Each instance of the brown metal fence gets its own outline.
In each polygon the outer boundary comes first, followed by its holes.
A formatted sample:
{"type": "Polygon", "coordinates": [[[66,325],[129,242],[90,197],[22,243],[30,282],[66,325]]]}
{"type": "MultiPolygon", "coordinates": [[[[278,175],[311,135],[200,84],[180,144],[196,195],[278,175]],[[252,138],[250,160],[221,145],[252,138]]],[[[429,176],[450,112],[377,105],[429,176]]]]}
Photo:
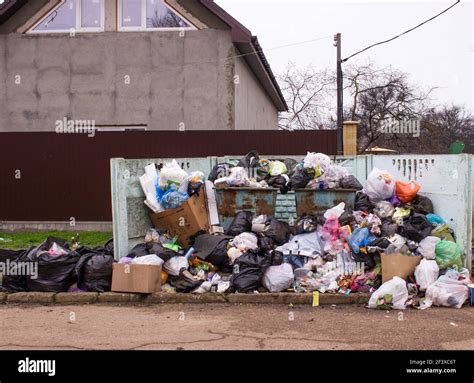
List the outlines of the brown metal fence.
{"type": "Polygon", "coordinates": [[[23,133],[0,133],[0,221],[67,221],[72,216],[78,221],[111,221],[110,176],[109,160],[116,157],[129,158],[161,158],[242,155],[254,149],[263,154],[299,155],[304,156],[307,151],[317,151],[332,155],[336,154],[336,132],[331,130],[290,132],[280,131],[231,131],[147,132],[99,132],[91,139],[85,134],[58,134],[51,132],[23,133]]]}

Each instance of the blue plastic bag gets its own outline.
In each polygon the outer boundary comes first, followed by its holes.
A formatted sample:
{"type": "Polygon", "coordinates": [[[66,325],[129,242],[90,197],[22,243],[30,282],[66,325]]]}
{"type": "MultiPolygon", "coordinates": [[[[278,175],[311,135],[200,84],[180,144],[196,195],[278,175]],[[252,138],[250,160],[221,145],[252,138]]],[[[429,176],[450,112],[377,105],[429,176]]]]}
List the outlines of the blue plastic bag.
{"type": "Polygon", "coordinates": [[[376,239],[374,235],[370,233],[368,227],[363,227],[365,228],[359,228],[354,231],[352,235],[348,238],[348,242],[351,248],[355,254],[359,254],[361,246],[362,247],[364,247],[376,239]]]}
{"type": "Polygon", "coordinates": [[[447,223],[439,216],[435,214],[428,214],[427,213],[426,218],[430,224],[435,225],[442,225],[447,223]]]}

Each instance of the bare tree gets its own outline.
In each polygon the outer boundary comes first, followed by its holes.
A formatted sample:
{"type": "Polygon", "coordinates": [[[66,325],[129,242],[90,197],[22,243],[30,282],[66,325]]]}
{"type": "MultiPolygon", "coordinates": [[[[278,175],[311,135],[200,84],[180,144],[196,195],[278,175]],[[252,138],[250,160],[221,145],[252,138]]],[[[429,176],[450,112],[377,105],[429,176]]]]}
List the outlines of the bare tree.
{"type": "Polygon", "coordinates": [[[422,119],[421,128],[426,137],[421,148],[426,153],[448,153],[450,145],[456,141],[462,141],[465,145],[465,152],[474,153],[474,116],[463,107],[453,105],[430,109],[422,119]]]}
{"type": "Polygon", "coordinates": [[[281,114],[279,123],[280,129],[287,130],[301,130],[326,129],[334,127],[331,112],[333,108],[331,102],[334,92],[335,81],[334,74],[328,71],[317,71],[311,66],[301,69],[297,68],[294,63],[289,63],[284,73],[278,78],[284,95],[288,102],[289,112],[281,114]]]}
{"type": "Polygon", "coordinates": [[[346,100],[348,105],[345,111],[345,119],[356,120],[360,121],[358,147],[359,153],[363,153],[369,148],[375,146],[382,146],[404,152],[415,141],[419,143],[421,135],[417,137],[404,133],[395,133],[384,131],[381,126],[391,120],[401,122],[408,121],[419,122],[429,108],[430,94],[434,88],[424,91],[413,85],[409,82],[407,74],[392,68],[381,69],[369,64],[370,65],[345,67],[344,73],[346,100]]]}

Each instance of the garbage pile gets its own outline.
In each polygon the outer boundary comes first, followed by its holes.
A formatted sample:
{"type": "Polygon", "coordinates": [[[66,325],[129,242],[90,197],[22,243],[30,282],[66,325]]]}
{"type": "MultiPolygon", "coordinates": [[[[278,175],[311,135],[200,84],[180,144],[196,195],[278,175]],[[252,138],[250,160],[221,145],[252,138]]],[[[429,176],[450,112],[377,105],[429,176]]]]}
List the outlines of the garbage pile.
{"type": "Polygon", "coordinates": [[[286,194],[288,191],[300,188],[305,188],[322,190],[327,189],[354,189],[359,190],[363,187],[354,176],[348,174],[347,169],[333,162],[326,154],[308,152],[303,161],[299,162],[290,158],[282,160],[284,161],[261,159],[257,151],[252,151],[238,161],[237,166],[227,163],[220,163],[213,168],[208,178],[217,187],[244,187],[263,188],[267,187],[279,189],[282,194],[286,194]]]}
{"type": "Polygon", "coordinates": [[[98,247],[91,249],[83,246],[73,250],[65,239],[49,237],[41,245],[25,250],[12,251],[8,250],[0,250],[0,260],[7,270],[4,270],[1,289],[10,292],[23,292],[27,291],[40,292],[105,292],[111,290],[112,266],[114,262],[113,249],[113,240],[108,241],[103,247],[98,247]]]}
{"type": "MultiPolygon", "coordinates": [[[[462,250],[455,240],[455,234],[446,221],[434,212],[432,201],[419,193],[421,185],[412,181],[407,183],[395,180],[387,171],[374,168],[363,186],[343,168],[321,153],[309,153],[301,163],[292,160],[270,161],[259,158],[258,153],[252,152],[240,160],[239,165],[218,164],[208,177],[215,185],[246,186],[277,186],[286,191],[296,188],[312,188],[316,191],[337,188],[356,189],[354,206],[342,202],[318,214],[305,214],[290,223],[265,215],[256,215],[249,211],[238,211],[224,233],[211,234],[205,230],[196,232],[184,243],[166,230],[149,229],[144,242],[137,245],[119,263],[161,266],[161,289],[166,292],[189,293],[206,293],[311,292],[348,294],[360,292],[372,293],[368,307],[404,309],[409,306],[422,309],[435,305],[460,308],[469,297],[470,272],[463,267],[462,250]],[[245,168],[255,168],[256,179],[249,178],[245,168]]],[[[71,249],[65,240],[49,238],[42,245],[25,251],[5,253],[0,252],[0,258],[6,257],[15,261],[38,264],[37,277],[4,275],[2,288],[9,291],[107,291],[111,289],[111,278],[114,261],[111,243],[96,249],[81,248],[71,249]]],[[[187,174],[175,160],[157,170],[155,165],[148,166],[140,181],[146,196],[145,204],[156,213],[179,206],[200,190],[206,181],[202,172],[187,174]]]]}

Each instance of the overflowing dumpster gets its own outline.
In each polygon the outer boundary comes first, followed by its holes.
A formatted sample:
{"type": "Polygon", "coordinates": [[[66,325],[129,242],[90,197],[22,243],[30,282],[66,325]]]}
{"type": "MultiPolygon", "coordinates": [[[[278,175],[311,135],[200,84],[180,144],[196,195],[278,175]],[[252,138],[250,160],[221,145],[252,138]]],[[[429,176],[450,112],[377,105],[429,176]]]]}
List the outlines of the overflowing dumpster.
{"type": "Polygon", "coordinates": [[[263,215],[274,216],[275,212],[278,189],[274,188],[258,188],[237,187],[233,188],[215,188],[217,207],[220,222],[225,231],[227,230],[238,212],[243,211],[249,211],[254,215],[263,215]]]}

